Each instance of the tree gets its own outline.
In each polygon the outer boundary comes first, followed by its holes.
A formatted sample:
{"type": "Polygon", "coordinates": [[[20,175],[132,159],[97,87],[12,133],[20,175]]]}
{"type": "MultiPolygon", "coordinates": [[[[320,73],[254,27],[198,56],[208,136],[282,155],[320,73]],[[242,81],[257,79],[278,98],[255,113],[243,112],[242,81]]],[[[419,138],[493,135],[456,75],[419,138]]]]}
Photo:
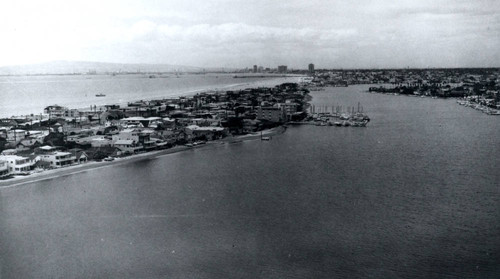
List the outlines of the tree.
{"type": "Polygon", "coordinates": [[[7,140],[5,139],[6,138],[0,137],[0,151],[3,151],[5,148],[6,143],[7,145],[7,140]]]}
{"type": "Polygon", "coordinates": [[[44,139],[44,144],[47,144],[53,146],[62,146],[65,144],[64,135],[63,133],[55,132],[50,132],[44,139]]]}

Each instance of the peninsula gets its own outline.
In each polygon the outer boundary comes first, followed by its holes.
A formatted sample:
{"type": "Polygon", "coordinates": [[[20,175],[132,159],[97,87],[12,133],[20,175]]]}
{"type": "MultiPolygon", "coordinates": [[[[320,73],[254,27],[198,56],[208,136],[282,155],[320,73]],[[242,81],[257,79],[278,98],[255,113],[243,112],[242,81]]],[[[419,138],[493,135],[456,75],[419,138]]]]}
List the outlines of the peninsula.
{"type": "Polygon", "coordinates": [[[148,154],[153,156],[185,150],[208,143],[219,142],[231,142],[257,138],[281,132],[280,126],[291,121],[301,121],[307,117],[308,90],[305,84],[285,83],[271,88],[252,88],[235,91],[215,91],[199,93],[192,96],[131,102],[124,106],[112,104],[99,107],[92,106],[84,110],[52,105],[45,108],[43,114],[34,114],[17,117],[0,119],[0,178],[6,182],[22,179],[26,176],[40,176],[40,173],[51,173],[67,166],[76,171],[99,165],[89,163],[94,162],[108,163],[125,157],[136,158],[148,154]]]}

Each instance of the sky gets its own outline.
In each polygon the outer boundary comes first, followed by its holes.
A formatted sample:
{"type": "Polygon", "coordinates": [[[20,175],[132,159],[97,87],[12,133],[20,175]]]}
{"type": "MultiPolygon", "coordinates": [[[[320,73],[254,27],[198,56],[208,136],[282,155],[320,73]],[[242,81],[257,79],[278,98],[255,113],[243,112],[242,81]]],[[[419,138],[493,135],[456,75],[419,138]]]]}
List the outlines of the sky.
{"type": "Polygon", "coordinates": [[[125,63],[155,63],[207,67],[243,68],[258,65],[270,68],[285,64],[290,68],[307,68],[307,64],[314,63],[317,68],[487,67],[500,67],[500,0],[442,0],[396,1],[284,0],[238,0],[108,1],[104,0],[68,1],[12,1],[0,2],[0,66],[30,64],[59,60],[125,63]]]}

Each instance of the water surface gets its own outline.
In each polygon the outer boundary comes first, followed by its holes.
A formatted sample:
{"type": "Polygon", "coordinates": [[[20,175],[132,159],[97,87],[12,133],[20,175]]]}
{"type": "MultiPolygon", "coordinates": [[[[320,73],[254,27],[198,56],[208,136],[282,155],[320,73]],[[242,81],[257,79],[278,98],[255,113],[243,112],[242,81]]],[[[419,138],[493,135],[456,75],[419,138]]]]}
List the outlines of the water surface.
{"type": "Polygon", "coordinates": [[[500,274],[500,192],[499,183],[500,119],[457,105],[454,101],[363,93],[363,85],[314,93],[313,104],[355,106],[359,101],[372,120],[366,128],[296,126],[267,142],[259,140],[201,148],[132,163],[114,166],[0,190],[0,278],[340,278],[498,278],[500,274]]]}

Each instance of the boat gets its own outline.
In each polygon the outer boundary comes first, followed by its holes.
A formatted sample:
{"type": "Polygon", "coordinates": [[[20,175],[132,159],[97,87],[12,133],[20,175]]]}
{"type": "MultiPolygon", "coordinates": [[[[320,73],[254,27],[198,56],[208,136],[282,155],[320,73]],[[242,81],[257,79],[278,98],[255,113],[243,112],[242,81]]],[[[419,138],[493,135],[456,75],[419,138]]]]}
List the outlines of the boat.
{"type": "Polygon", "coordinates": [[[486,113],[489,115],[500,115],[500,110],[488,110],[486,113]]]}
{"type": "Polygon", "coordinates": [[[369,121],[363,120],[361,121],[352,121],[350,124],[351,126],[356,127],[366,127],[366,126],[368,122],[369,121]]]}
{"type": "Polygon", "coordinates": [[[346,120],[350,118],[350,115],[346,113],[342,113],[340,116],[341,121],[342,120],[346,120]]]}
{"type": "Polygon", "coordinates": [[[272,138],[268,136],[263,137],[265,136],[261,135],[263,134],[261,130],[260,137],[260,139],[264,141],[268,141],[272,138]]]}
{"type": "Polygon", "coordinates": [[[105,97],[106,95],[101,93],[99,94],[94,95],[97,97],[105,97]]]}

